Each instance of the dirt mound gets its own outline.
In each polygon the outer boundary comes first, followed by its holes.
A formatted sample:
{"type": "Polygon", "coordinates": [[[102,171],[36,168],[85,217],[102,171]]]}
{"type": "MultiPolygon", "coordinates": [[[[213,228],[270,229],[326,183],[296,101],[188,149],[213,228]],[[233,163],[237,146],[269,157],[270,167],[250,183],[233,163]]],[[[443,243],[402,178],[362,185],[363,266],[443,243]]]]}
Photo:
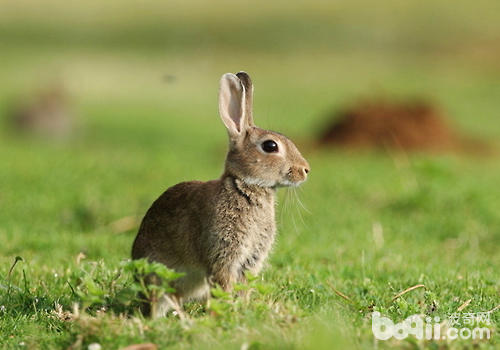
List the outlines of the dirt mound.
{"type": "Polygon", "coordinates": [[[438,108],[431,104],[421,100],[408,101],[404,102],[385,99],[368,99],[341,110],[333,116],[333,122],[325,128],[319,140],[321,145],[335,145],[353,148],[391,148],[407,150],[442,151],[459,150],[475,142],[470,140],[466,141],[449,126],[446,115],[438,108]]]}

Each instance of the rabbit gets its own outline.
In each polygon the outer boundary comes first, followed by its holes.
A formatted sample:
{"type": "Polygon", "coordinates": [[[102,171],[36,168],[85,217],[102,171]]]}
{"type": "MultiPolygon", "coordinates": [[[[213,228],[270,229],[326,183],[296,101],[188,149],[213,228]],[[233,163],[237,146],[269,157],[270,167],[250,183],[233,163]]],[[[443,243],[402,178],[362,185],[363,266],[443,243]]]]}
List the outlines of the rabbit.
{"type": "Polygon", "coordinates": [[[67,140],[74,134],[75,125],[70,100],[66,90],[59,84],[53,84],[38,93],[33,95],[33,100],[24,101],[14,106],[10,112],[9,121],[12,131],[29,135],[41,137],[55,141],[56,140],[62,141],[67,140]]]}
{"type": "Polygon", "coordinates": [[[155,305],[156,317],[163,316],[170,310],[186,301],[207,301],[210,296],[210,288],[217,284],[225,291],[231,291],[234,284],[244,282],[246,270],[255,275],[260,272],[273,244],[276,232],[275,215],[276,188],[286,186],[297,186],[306,180],[311,168],[292,141],[279,133],[258,128],[254,125],[252,111],[253,89],[252,81],[246,72],[234,73],[225,73],[220,80],[219,101],[219,114],[228,132],[229,146],[223,174],[219,179],[206,182],[194,181],[180,183],[168,189],[152,204],[142,221],[132,249],[132,259],[146,258],[186,274],[172,284],[176,292],[172,295],[166,295],[155,305]]]}

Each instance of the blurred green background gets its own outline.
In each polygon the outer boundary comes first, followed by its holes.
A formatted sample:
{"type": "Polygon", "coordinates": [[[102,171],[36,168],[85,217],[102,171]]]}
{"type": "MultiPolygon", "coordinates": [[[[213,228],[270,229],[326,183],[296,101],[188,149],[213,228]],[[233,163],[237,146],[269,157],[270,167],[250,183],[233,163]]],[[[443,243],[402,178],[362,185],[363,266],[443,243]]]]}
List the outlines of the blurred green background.
{"type": "MultiPolygon", "coordinates": [[[[16,254],[24,258],[33,283],[71,267],[79,251],[89,259],[114,264],[128,257],[138,222],[154,199],[166,188],[185,179],[209,180],[221,175],[227,140],[217,109],[218,80],[223,73],[246,70],[255,83],[255,120],[258,126],[282,132],[294,140],[313,167],[310,178],[299,193],[307,212],[283,191],[278,208],[280,236],[264,278],[277,286],[276,301],[306,318],[321,314],[363,325],[357,346],[373,344],[366,318],[369,305],[421,281],[433,286],[444,315],[471,297],[474,311],[490,310],[498,303],[499,284],[498,277],[500,232],[498,156],[403,154],[316,149],[314,142],[331,111],[364,95],[419,96],[433,100],[447,112],[455,129],[497,146],[500,133],[500,2],[496,1],[294,1],[86,1],[77,2],[17,0],[0,2],[0,272],[5,276],[16,254]],[[53,104],[72,120],[64,136],[19,134],[10,124],[17,111],[36,108],[41,93],[57,89],[53,104]],[[361,312],[345,309],[329,287],[327,280],[366,308],[361,312]],[[373,224],[383,226],[384,239],[381,247],[374,243],[373,224]],[[317,299],[303,296],[310,290],[317,290],[317,299]]],[[[178,347],[213,343],[238,347],[243,343],[286,344],[291,348],[308,343],[305,323],[254,317],[247,323],[229,325],[221,335],[214,327],[211,339],[191,340],[179,335],[178,347]],[[258,324],[279,329],[278,335],[248,332],[227,341],[223,339],[237,328],[250,329],[258,324]]],[[[53,336],[68,346],[76,335],[58,336],[42,327],[49,348],[53,336]]],[[[96,340],[115,348],[131,339],[107,339],[98,333],[96,340]]],[[[29,338],[34,345],[40,339],[20,330],[10,345],[29,338]]],[[[29,312],[23,313],[25,327],[34,327],[29,312]]],[[[401,312],[387,309],[395,318],[413,310],[401,312]]],[[[421,306],[419,298],[408,302],[421,306]]]]}

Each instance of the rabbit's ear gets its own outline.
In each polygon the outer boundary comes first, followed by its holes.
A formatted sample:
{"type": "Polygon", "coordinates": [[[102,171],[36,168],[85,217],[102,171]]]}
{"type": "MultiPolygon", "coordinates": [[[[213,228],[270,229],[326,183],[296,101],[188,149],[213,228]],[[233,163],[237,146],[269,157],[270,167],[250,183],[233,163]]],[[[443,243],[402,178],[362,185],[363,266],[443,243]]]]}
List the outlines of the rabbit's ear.
{"type": "Polygon", "coordinates": [[[245,90],[239,78],[235,75],[231,73],[227,73],[222,76],[220,83],[219,98],[219,111],[221,118],[225,125],[229,133],[231,138],[236,139],[243,135],[243,132],[247,125],[245,118],[245,90]]]}
{"type": "Polygon", "coordinates": [[[249,75],[245,71],[240,71],[236,75],[242,83],[245,90],[245,97],[244,106],[245,112],[246,122],[249,127],[254,126],[253,117],[253,86],[252,81],[249,75]]]}

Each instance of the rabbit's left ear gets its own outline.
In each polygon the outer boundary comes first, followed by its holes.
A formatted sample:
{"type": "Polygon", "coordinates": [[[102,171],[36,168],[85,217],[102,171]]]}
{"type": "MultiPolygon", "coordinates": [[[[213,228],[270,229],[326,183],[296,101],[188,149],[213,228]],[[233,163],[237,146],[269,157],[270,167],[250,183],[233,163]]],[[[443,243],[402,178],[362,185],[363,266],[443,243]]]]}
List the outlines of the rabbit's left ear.
{"type": "Polygon", "coordinates": [[[232,140],[238,140],[245,135],[244,131],[251,125],[248,118],[252,119],[251,110],[251,97],[252,89],[250,80],[250,100],[247,99],[248,96],[245,87],[249,80],[245,80],[248,75],[244,76],[242,81],[237,75],[231,73],[227,73],[222,76],[220,83],[219,98],[219,111],[221,118],[225,125],[232,140]]]}

